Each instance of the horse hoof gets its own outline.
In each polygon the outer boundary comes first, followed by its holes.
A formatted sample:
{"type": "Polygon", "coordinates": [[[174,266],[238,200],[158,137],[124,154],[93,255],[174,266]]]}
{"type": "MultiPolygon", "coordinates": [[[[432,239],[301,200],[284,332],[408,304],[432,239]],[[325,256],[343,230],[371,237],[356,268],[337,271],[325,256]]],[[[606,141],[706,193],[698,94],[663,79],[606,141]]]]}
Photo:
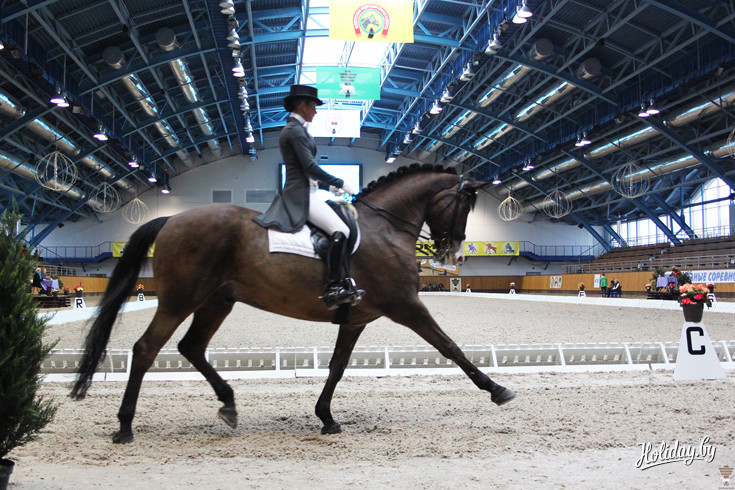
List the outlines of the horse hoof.
{"type": "Polygon", "coordinates": [[[235,429],[237,426],[237,413],[235,409],[230,407],[221,407],[218,412],[219,418],[223,420],[230,428],[235,429]]]}
{"type": "Polygon", "coordinates": [[[503,388],[499,393],[495,393],[491,396],[491,400],[499,406],[504,404],[514,399],[516,395],[511,389],[503,388]]]}
{"type": "Polygon", "coordinates": [[[341,426],[337,423],[335,422],[328,426],[326,424],[321,430],[321,434],[324,435],[329,435],[338,434],[342,432],[341,426]]]}
{"type": "Polygon", "coordinates": [[[114,434],[113,433],[112,442],[116,444],[124,444],[131,443],[134,439],[133,432],[125,432],[119,431],[114,434]]]}

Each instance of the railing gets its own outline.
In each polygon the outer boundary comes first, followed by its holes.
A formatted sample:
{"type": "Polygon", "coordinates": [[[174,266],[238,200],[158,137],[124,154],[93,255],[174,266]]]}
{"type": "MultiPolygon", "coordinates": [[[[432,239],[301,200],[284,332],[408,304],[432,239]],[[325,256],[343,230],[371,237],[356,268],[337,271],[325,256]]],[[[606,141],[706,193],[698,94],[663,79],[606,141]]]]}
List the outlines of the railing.
{"type": "MultiPolygon", "coordinates": [[[[652,270],[659,266],[667,268],[671,267],[671,258],[652,258],[648,260],[625,260],[604,262],[594,263],[596,262],[564,265],[562,269],[565,274],[606,272],[616,272],[647,271],[652,270]]],[[[735,256],[724,254],[719,255],[676,257],[677,266],[682,270],[718,269],[719,268],[735,268],[735,256]]]]}
{"type": "Polygon", "coordinates": [[[519,241],[520,252],[524,252],[532,254],[542,259],[546,257],[574,257],[583,260],[589,260],[594,258],[605,250],[599,244],[591,246],[589,245],[538,245],[529,241],[519,241]]]}
{"type": "Polygon", "coordinates": [[[71,262],[78,261],[86,261],[97,258],[103,254],[112,253],[112,241],[107,241],[98,245],[90,246],[65,246],[39,247],[38,249],[43,259],[56,262],[59,261],[67,261],[71,262]]]}

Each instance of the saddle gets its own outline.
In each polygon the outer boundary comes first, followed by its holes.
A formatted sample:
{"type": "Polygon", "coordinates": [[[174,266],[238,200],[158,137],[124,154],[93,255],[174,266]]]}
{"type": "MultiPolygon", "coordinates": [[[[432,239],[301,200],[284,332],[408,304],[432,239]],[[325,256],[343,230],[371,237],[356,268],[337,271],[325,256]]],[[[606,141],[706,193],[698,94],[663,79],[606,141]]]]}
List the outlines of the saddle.
{"type": "MultiPolygon", "coordinates": [[[[351,250],[354,254],[359,237],[359,230],[355,213],[351,205],[346,203],[328,200],[327,203],[343,221],[348,226],[350,233],[347,243],[347,250],[351,250]]],[[[330,237],[322,230],[307,222],[310,230],[310,234],[315,253],[323,260],[326,260],[326,256],[329,250],[329,241],[330,237]]]]}
{"type": "MultiPolygon", "coordinates": [[[[289,253],[317,259],[325,260],[326,253],[329,248],[329,237],[324,232],[307,222],[305,226],[295,232],[290,233],[282,232],[272,228],[267,229],[270,253],[289,253]]],[[[327,201],[347,225],[350,231],[350,236],[348,240],[348,249],[354,253],[359,245],[360,233],[355,217],[348,204],[331,201],[327,201]]]]}

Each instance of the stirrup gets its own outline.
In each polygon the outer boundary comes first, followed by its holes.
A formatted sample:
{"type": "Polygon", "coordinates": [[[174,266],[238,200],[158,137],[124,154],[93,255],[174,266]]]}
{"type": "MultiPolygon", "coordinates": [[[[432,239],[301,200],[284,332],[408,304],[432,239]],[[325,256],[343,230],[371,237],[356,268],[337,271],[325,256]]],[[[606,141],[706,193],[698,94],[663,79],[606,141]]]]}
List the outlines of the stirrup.
{"type": "Polygon", "coordinates": [[[343,304],[349,304],[353,306],[357,305],[361,300],[365,292],[365,290],[357,289],[353,278],[347,278],[339,282],[328,285],[325,289],[324,294],[318,298],[325,302],[328,310],[332,310],[336,309],[343,304]]]}

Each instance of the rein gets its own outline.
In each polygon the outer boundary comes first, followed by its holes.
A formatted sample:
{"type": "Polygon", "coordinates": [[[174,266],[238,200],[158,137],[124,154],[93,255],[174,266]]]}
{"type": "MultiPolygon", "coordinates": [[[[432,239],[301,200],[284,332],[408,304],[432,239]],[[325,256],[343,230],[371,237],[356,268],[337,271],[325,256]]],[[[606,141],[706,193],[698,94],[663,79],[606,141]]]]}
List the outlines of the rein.
{"type": "Polygon", "coordinates": [[[411,226],[419,229],[418,237],[424,239],[430,239],[431,237],[421,232],[421,225],[417,225],[411,221],[381,206],[370,201],[367,201],[358,194],[354,198],[368,207],[381,217],[385,219],[394,226],[397,230],[408,234],[413,237],[414,232],[397,225],[391,218],[398,220],[411,226]]]}
{"type": "Polygon", "coordinates": [[[450,225],[450,230],[437,235],[433,234],[427,235],[421,231],[422,224],[418,225],[407,219],[377,204],[366,200],[359,195],[354,196],[356,200],[364,204],[394,226],[397,230],[413,236],[413,232],[406,229],[398,225],[394,220],[407,224],[415,228],[419,228],[418,237],[424,240],[433,240],[435,252],[434,258],[439,261],[443,260],[450,251],[452,243],[457,236],[455,229],[459,211],[460,197],[463,190],[461,182],[457,188],[454,198],[440,211],[439,216],[443,215],[451,205],[454,204],[450,225]]]}

